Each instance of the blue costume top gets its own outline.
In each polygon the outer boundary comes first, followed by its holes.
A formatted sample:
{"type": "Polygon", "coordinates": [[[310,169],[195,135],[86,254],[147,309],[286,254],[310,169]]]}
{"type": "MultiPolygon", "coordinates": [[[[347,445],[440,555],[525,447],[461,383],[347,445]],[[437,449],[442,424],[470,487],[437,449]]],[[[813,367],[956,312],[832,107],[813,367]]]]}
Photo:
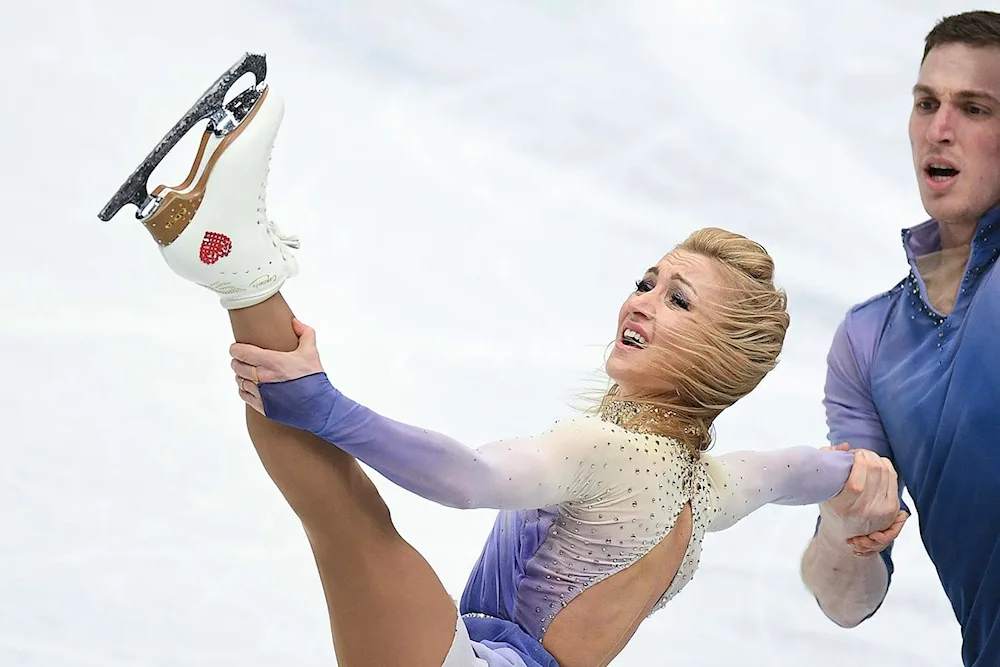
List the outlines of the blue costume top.
{"type": "Polygon", "coordinates": [[[536,437],[492,442],[473,449],[441,434],[393,421],[349,399],[331,385],[324,372],[285,382],[259,385],[265,411],[272,420],[311,432],[342,449],[406,489],[441,504],[459,508],[493,508],[502,510],[467,583],[460,606],[476,655],[490,664],[524,667],[558,667],[554,658],[543,648],[542,638],[555,616],[585,590],[635,563],[667,536],[687,503],[691,505],[692,535],[678,572],[648,613],[657,611],[689,582],[696,571],[704,533],[725,529],[765,504],[809,505],[827,500],[842,490],[853,464],[853,454],[802,447],[697,457],[675,439],[658,435],[643,426],[656,419],[634,404],[618,401],[598,417],[582,416],[564,421],[536,437]]]}
{"type": "MultiPolygon", "coordinates": [[[[951,314],[935,312],[917,267],[917,259],[940,249],[939,228],[933,220],[903,231],[903,242],[912,273],[889,291],[852,308],[837,331],[829,354],[825,401],[831,444],[847,441],[853,448],[867,448],[893,460],[919,514],[921,536],[962,629],[965,667],[994,667],[1000,664],[1000,276],[994,263],[1000,253],[1000,211],[1000,207],[986,214],[978,224],[966,270],[951,314]]],[[[890,548],[882,553],[891,577],[893,568],[890,548]]]]}

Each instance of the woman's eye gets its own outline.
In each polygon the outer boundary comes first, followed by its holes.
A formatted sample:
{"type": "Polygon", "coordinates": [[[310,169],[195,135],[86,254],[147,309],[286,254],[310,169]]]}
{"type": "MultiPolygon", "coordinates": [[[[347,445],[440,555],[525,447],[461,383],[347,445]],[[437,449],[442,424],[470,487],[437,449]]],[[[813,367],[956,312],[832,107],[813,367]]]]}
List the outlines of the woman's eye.
{"type": "Polygon", "coordinates": [[[671,302],[677,306],[685,310],[689,310],[690,305],[688,301],[684,296],[684,295],[678,292],[673,292],[670,297],[671,302]]]}
{"type": "Polygon", "coordinates": [[[640,280],[635,283],[636,291],[639,292],[648,292],[653,289],[654,286],[652,282],[648,280],[640,280]]]}

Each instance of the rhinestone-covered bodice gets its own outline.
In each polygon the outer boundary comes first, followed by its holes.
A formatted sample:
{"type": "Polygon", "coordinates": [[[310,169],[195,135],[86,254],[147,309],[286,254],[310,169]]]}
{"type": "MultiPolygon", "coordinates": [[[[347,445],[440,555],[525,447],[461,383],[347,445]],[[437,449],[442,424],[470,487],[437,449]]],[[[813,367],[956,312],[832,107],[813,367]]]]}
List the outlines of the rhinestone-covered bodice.
{"type": "Polygon", "coordinates": [[[652,609],[660,609],[691,580],[697,568],[708,517],[719,503],[713,496],[707,468],[677,439],[654,434],[654,429],[635,428],[633,405],[626,404],[603,412],[599,418],[587,417],[586,441],[577,452],[581,456],[582,492],[577,498],[532,512],[507,512],[498,517],[496,537],[513,530],[544,530],[544,536],[532,555],[523,564],[523,578],[518,585],[512,619],[539,640],[558,612],[585,590],[639,560],[668,535],[686,504],[691,503],[693,524],[690,543],[673,583],[652,609]],[[627,420],[634,428],[627,430],[617,424],[627,420]]]}

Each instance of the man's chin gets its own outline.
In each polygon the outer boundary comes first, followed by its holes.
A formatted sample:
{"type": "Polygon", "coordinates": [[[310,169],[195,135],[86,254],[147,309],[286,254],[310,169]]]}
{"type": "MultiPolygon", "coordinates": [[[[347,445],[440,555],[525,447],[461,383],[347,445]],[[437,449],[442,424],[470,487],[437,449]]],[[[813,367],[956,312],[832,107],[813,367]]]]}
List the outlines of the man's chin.
{"type": "Polygon", "coordinates": [[[960,194],[953,191],[942,193],[922,190],[920,194],[924,210],[932,219],[945,223],[956,223],[961,222],[970,215],[968,203],[960,194]]]}

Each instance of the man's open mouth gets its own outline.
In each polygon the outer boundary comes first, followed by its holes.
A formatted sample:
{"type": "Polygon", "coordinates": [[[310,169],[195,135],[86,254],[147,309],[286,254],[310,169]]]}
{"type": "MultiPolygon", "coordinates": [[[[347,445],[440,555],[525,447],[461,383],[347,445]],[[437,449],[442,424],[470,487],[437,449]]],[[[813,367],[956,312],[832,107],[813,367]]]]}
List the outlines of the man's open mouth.
{"type": "Polygon", "coordinates": [[[946,163],[931,163],[925,168],[925,172],[935,181],[942,182],[954,177],[960,172],[958,170],[946,163]]]}

